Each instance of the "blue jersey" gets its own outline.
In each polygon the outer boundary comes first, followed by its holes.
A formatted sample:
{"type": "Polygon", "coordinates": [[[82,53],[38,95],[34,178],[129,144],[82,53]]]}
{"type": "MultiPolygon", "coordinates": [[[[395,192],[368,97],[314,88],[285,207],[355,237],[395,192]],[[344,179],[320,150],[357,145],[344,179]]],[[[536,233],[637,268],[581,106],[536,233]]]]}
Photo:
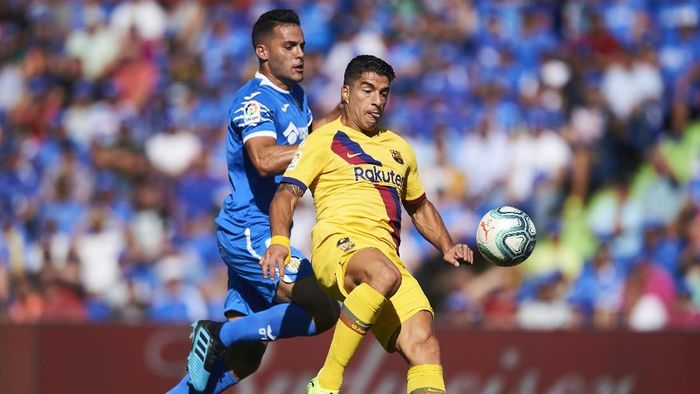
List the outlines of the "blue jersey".
{"type": "Polygon", "coordinates": [[[216,220],[218,225],[232,232],[242,229],[261,225],[269,227],[269,206],[281,178],[281,174],[267,177],[260,176],[251,161],[244,147],[245,141],[257,137],[274,137],[279,145],[292,145],[301,143],[308,134],[312,119],[306,96],[301,86],[296,84],[288,91],[281,89],[273,84],[269,79],[257,72],[255,77],[249,81],[237,92],[229,113],[227,140],[227,157],[228,175],[231,186],[231,193],[227,196],[216,220]]]}

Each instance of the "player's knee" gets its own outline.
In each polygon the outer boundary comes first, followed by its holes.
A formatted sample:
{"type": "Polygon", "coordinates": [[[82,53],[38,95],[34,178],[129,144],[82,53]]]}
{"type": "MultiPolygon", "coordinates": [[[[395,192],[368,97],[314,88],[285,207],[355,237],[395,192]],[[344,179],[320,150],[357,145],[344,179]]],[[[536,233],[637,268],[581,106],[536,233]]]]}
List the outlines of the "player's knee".
{"type": "Polygon", "coordinates": [[[382,264],[374,267],[367,275],[367,283],[378,292],[388,298],[394,295],[398,290],[401,284],[401,274],[397,268],[390,264],[382,264]]]}

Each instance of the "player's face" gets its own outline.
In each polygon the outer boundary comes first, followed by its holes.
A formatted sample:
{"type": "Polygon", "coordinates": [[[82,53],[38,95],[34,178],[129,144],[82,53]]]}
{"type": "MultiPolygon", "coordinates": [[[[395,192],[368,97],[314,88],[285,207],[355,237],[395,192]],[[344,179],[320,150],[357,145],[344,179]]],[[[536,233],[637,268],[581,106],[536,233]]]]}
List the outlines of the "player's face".
{"type": "Polygon", "coordinates": [[[360,77],[350,85],[344,85],[341,92],[342,98],[346,105],[347,125],[364,132],[369,132],[376,131],[388,100],[390,89],[390,82],[388,77],[379,75],[373,72],[363,72],[360,77]]]}
{"type": "Polygon", "coordinates": [[[269,68],[269,77],[275,82],[281,82],[284,86],[288,88],[290,84],[301,82],[303,80],[304,66],[304,46],[305,44],[303,32],[299,26],[291,24],[284,24],[275,26],[272,33],[256,49],[258,56],[267,61],[267,65],[269,68]]]}

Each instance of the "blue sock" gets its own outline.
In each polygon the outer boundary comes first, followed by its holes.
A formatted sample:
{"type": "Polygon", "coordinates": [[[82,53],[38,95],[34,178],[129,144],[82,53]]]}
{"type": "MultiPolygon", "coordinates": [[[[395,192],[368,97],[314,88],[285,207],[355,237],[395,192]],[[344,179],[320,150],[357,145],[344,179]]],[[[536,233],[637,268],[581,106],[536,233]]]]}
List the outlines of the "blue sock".
{"type": "MultiPolygon", "coordinates": [[[[213,394],[217,394],[221,393],[238,382],[236,378],[229,372],[224,360],[220,358],[216,363],[215,368],[210,377],[204,392],[202,393],[213,394]]],[[[187,373],[176,386],[165,394],[200,394],[196,391],[189,385],[190,377],[187,373]]]]}
{"type": "Polygon", "coordinates": [[[299,336],[310,336],[318,333],[310,315],[298,305],[293,303],[277,304],[266,310],[224,323],[221,329],[220,338],[223,344],[227,347],[236,342],[251,341],[273,341],[280,338],[287,338],[299,336]]]}
{"type": "Polygon", "coordinates": [[[178,384],[167,392],[166,394],[188,394],[190,389],[189,385],[186,383],[188,383],[190,378],[188,373],[186,374],[178,384]]]}

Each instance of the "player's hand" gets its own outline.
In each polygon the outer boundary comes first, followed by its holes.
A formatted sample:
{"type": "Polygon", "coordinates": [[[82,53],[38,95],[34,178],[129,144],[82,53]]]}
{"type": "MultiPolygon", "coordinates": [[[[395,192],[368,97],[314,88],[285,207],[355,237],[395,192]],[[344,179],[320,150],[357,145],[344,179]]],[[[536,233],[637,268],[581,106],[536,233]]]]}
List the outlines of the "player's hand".
{"type": "Polygon", "coordinates": [[[271,244],[268,248],[259,262],[262,270],[263,277],[266,278],[274,279],[276,275],[283,275],[286,263],[289,261],[290,257],[288,248],[284,246],[276,244],[271,244]]]}
{"type": "Polygon", "coordinates": [[[455,244],[443,255],[443,259],[448,263],[456,267],[464,263],[473,264],[474,255],[472,250],[465,244],[455,244]]]}

